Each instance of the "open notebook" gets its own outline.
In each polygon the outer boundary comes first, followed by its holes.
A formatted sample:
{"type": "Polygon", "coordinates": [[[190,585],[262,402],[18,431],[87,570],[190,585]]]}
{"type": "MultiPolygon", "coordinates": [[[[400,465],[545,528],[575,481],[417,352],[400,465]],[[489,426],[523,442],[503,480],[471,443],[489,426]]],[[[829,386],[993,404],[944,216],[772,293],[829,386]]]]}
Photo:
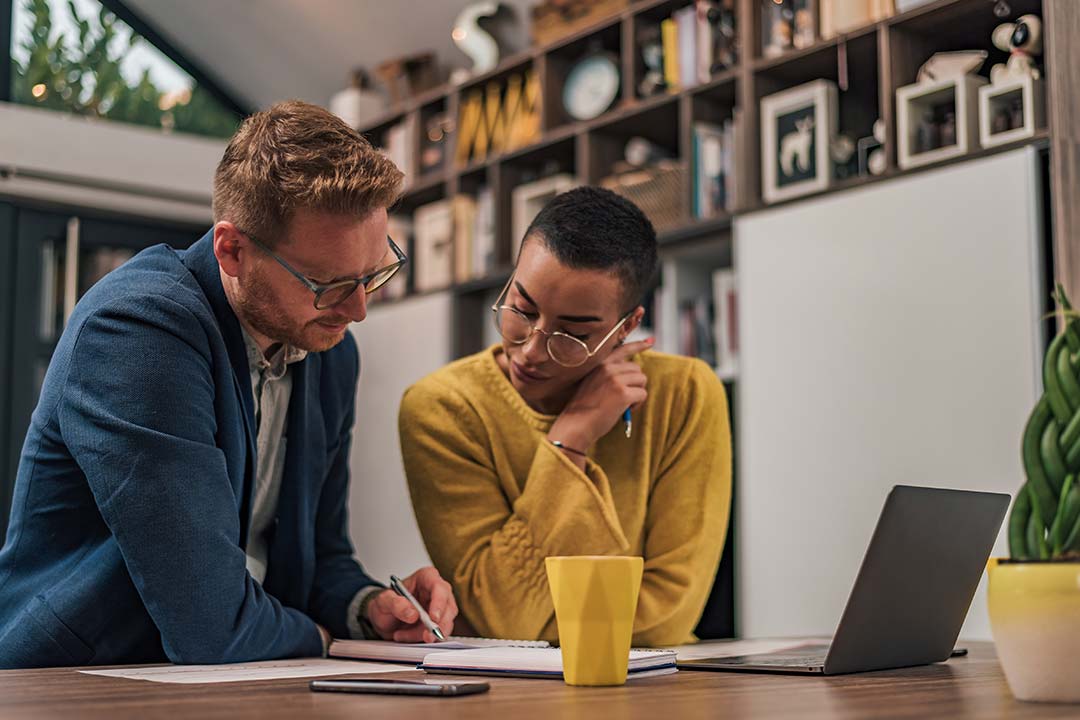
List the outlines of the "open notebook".
{"type": "MultiPolygon", "coordinates": [[[[421,668],[430,673],[474,675],[486,675],[562,679],[562,656],[559,648],[490,647],[479,649],[433,653],[424,658],[421,668]]],[[[628,678],[667,674],[676,672],[676,653],[668,650],[653,650],[631,649],[628,668],[628,678]]]]}
{"type": "Polygon", "coordinates": [[[418,643],[412,644],[373,640],[334,640],[330,646],[328,654],[332,657],[416,664],[422,663],[427,655],[435,653],[505,647],[546,648],[551,646],[545,641],[507,640],[465,637],[450,637],[447,641],[436,643],[418,643]]]}

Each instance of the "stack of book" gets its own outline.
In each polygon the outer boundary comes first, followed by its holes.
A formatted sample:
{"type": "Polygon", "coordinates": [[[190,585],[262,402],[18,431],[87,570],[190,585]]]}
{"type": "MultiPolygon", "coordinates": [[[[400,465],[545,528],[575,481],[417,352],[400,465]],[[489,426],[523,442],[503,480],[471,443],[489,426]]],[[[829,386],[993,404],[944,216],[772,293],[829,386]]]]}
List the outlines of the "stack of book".
{"type": "Polygon", "coordinates": [[[663,52],[664,79],[669,91],[676,91],[709,82],[717,67],[734,61],[734,47],[725,47],[729,42],[720,25],[715,20],[725,6],[731,4],[726,0],[699,0],[692,4],[675,11],[672,16],[661,22],[661,40],[663,52]]]}
{"type": "Polygon", "coordinates": [[[738,374],[739,366],[738,296],[735,270],[721,269],[713,273],[712,284],[714,309],[715,367],[721,377],[727,379],[733,378],[738,374]]]}
{"type": "Polygon", "coordinates": [[[700,122],[693,124],[692,143],[692,160],[693,176],[692,213],[694,218],[712,218],[724,212],[730,212],[735,203],[735,178],[736,122],[729,118],[721,125],[700,122]]]}
{"type": "Polygon", "coordinates": [[[490,187],[480,187],[476,197],[466,194],[458,194],[451,198],[427,204],[418,208],[414,216],[414,284],[416,292],[426,292],[444,289],[454,283],[461,283],[491,274],[495,270],[496,255],[494,225],[494,200],[490,187]]]}

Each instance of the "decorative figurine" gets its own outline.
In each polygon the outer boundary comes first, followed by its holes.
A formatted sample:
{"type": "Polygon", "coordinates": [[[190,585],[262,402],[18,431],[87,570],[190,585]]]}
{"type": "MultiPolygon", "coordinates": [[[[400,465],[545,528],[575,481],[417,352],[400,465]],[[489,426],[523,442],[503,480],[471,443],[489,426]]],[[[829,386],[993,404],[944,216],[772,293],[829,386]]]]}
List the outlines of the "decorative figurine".
{"type": "Polygon", "coordinates": [[[499,11],[500,3],[492,0],[473,3],[466,7],[456,18],[451,35],[455,44],[472,62],[471,75],[481,74],[496,68],[499,58],[499,49],[495,38],[478,25],[479,19],[493,16],[499,11]]]}
{"type": "Polygon", "coordinates": [[[642,58],[646,69],[643,77],[638,86],[638,95],[643,98],[652,96],[666,89],[666,82],[664,78],[662,40],[659,26],[651,25],[644,28],[639,36],[639,44],[642,49],[642,58]]]}
{"type": "Polygon", "coordinates": [[[1033,58],[1042,53],[1042,24],[1039,17],[1031,14],[1022,16],[1014,23],[1005,23],[997,27],[991,35],[994,46],[1011,54],[1006,64],[994,64],[990,73],[991,83],[996,85],[1018,77],[1030,77],[1038,80],[1042,75],[1033,58]]]}

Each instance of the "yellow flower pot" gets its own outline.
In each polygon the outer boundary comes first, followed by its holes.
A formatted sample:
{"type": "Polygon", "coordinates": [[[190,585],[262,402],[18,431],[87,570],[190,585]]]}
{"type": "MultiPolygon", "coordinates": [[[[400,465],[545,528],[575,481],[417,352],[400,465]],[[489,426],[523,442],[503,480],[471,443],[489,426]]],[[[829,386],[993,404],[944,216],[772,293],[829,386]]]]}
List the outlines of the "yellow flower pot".
{"type": "Polygon", "coordinates": [[[1077,676],[1077,653],[1080,648],[1080,562],[1039,562],[1011,563],[992,558],[988,565],[989,586],[988,593],[989,616],[998,655],[1013,694],[1018,700],[1046,702],[1080,702],[1080,681],[1077,676]]]}

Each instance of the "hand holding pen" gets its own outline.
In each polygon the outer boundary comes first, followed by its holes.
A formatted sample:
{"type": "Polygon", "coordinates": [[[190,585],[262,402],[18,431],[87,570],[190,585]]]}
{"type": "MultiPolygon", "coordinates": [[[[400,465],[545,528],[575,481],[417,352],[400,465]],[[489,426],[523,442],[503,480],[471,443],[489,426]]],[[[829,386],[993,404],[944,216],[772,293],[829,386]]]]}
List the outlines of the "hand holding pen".
{"type": "Polygon", "coordinates": [[[587,451],[597,441],[611,430],[621,420],[628,438],[632,432],[632,412],[647,399],[647,378],[641,367],[631,359],[635,355],[652,347],[654,341],[650,340],[626,343],[617,348],[581,380],[573,395],[548,432],[547,439],[561,447],[571,461],[583,468],[587,451]]]}
{"type": "Polygon", "coordinates": [[[406,643],[435,642],[444,639],[451,634],[458,609],[450,586],[433,567],[425,567],[402,580],[392,576],[391,589],[382,590],[366,605],[367,620],[383,639],[406,643]]]}

